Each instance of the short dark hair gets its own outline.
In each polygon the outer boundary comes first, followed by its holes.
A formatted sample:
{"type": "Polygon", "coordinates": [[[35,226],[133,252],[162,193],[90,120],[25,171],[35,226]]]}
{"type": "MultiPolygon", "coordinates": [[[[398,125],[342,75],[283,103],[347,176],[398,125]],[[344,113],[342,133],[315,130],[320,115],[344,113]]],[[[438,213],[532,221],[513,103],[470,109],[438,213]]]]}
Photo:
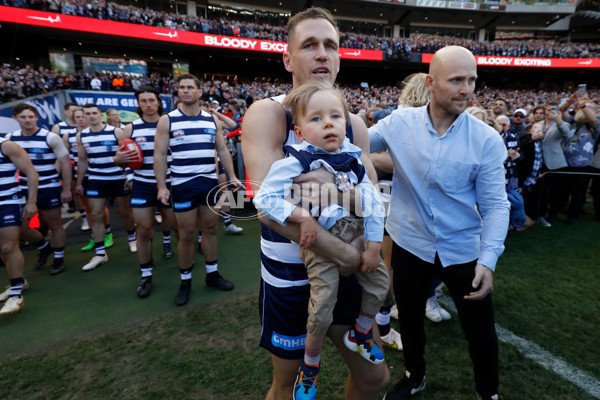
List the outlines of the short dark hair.
{"type": "Polygon", "coordinates": [[[79,107],[79,105],[78,104],[73,102],[69,102],[64,105],[64,109],[65,111],[69,109],[72,106],[79,107]]]}
{"type": "Polygon", "coordinates": [[[25,103],[20,103],[18,104],[12,108],[12,116],[16,116],[23,112],[23,111],[28,110],[32,111],[36,116],[36,117],[40,117],[39,116],[37,109],[33,106],[29,104],[25,103]]]}
{"type": "Polygon", "coordinates": [[[180,75],[176,80],[176,81],[178,84],[182,81],[180,80],[188,79],[193,80],[198,89],[202,89],[202,86],[200,80],[195,76],[191,74],[182,74],[184,75],[180,75]]]}
{"type": "Polygon", "coordinates": [[[96,104],[92,103],[87,103],[89,104],[86,104],[81,107],[82,109],[91,108],[97,108],[100,113],[102,113],[102,111],[100,107],[96,104]]]}

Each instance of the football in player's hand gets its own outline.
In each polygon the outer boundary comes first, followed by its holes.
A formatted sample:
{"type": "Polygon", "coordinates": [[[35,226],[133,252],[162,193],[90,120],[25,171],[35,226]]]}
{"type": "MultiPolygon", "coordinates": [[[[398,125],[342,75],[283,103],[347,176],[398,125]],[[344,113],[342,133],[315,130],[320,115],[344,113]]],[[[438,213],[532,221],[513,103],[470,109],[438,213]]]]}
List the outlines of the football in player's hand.
{"type": "Polygon", "coordinates": [[[140,147],[134,140],[130,139],[124,139],[121,143],[119,148],[123,151],[127,151],[134,150],[136,151],[136,156],[137,156],[135,160],[128,163],[127,166],[132,169],[138,169],[142,167],[143,161],[143,153],[140,147]]]}

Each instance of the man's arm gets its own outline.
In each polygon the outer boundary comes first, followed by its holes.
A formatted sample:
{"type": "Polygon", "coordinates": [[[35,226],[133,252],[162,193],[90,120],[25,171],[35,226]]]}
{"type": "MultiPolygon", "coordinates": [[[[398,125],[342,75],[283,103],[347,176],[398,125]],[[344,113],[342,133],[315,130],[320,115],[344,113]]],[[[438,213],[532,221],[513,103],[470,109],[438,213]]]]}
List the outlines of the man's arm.
{"type": "Polygon", "coordinates": [[[36,198],[37,200],[38,182],[39,180],[38,175],[28,155],[25,150],[15,143],[10,141],[4,141],[1,146],[2,153],[7,156],[20,172],[27,176],[28,195],[28,199],[23,211],[23,219],[27,220],[33,217],[37,213],[36,198]]]}
{"type": "MultiPolygon", "coordinates": [[[[136,160],[136,150],[130,150],[124,151],[119,148],[116,152],[114,158],[114,163],[118,166],[122,168],[126,168],[128,163],[136,160]]],[[[119,145],[123,140],[131,138],[132,130],[132,124],[128,124],[119,134],[117,137],[116,135],[119,145]]],[[[117,132],[114,133],[117,135],[117,132]]]]}
{"type": "Polygon", "coordinates": [[[81,132],[76,134],[76,138],[78,145],[78,164],[77,166],[78,170],[76,186],[76,193],[80,195],[84,195],[83,185],[83,181],[88,169],[88,163],[87,152],[82,143],[81,138],[81,132]]]}
{"type": "Polygon", "coordinates": [[[373,184],[377,184],[377,176],[370,157],[370,147],[369,134],[363,120],[352,114],[350,116],[354,139],[354,144],[360,148],[362,152],[360,159],[367,172],[369,179],[373,184]]]}
{"type": "MultiPolygon", "coordinates": [[[[253,191],[258,191],[272,164],[276,161],[284,157],[283,148],[286,129],[286,116],[282,107],[275,102],[268,99],[264,99],[256,102],[249,108],[243,121],[242,129],[244,133],[242,143],[242,149],[244,160],[253,191]]],[[[354,272],[359,265],[360,255],[357,249],[345,243],[328,232],[318,225],[317,240],[309,249],[326,258],[340,266],[340,273],[347,274],[354,272]]],[[[259,217],[263,223],[289,239],[297,243],[300,241],[300,230],[298,225],[294,223],[288,223],[285,227],[263,217],[259,217]]]]}
{"type": "Polygon", "coordinates": [[[220,121],[225,129],[230,130],[234,130],[238,128],[239,126],[237,122],[223,114],[213,109],[210,109],[209,112],[220,121]]]}
{"type": "MultiPolygon", "coordinates": [[[[50,131],[60,136],[60,128],[58,123],[54,125],[53,126],[50,131]]],[[[65,135],[63,136],[67,136],[69,135],[65,135]]]]}
{"type": "Polygon", "coordinates": [[[470,300],[478,300],[482,299],[493,290],[493,274],[498,259],[504,249],[504,242],[507,233],[509,222],[510,204],[507,199],[505,185],[505,172],[503,164],[507,155],[507,151],[501,138],[496,134],[487,142],[483,152],[485,157],[476,178],[476,199],[482,219],[483,230],[481,235],[479,256],[472,285],[474,291],[463,298],[470,300]]]}
{"type": "MultiPolygon", "coordinates": [[[[215,123],[217,127],[217,131],[215,137],[215,147],[216,151],[229,179],[230,184],[236,189],[240,188],[242,185],[237,176],[234,169],[233,162],[225,141],[222,130],[222,124],[215,120],[215,123]]],[[[217,118],[213,116],[213,118],[217,118]]]]}
{"type": "Polygon", "coordinates": [[[154,151],[154,169],[158,190],[157,199],[167,206],[169,203],[170,193],[166,186],[167,162],[167,154],[169,143],[169,137],[170,121],[169,116],[165,114],[166,115],[161,116],[157,126],[154,143],[155,144],[154,151]]]}
{"type": "Polygon", "coordinates": [[[385,151],[374,153],[370,155],[374,168],[378,171],[389,173],[393,173],[394,166],[393,165],[393,161],[390,154],[385,151]]]}
{"type": "Polygon", "coordinates": [[[72,170],[68,153],[63,141],[59,135],[51,133],[48,137],[48,144],[54,153],[57,159],[60,174],[62,178],[62,184],[61,201],[64,203],[68,202],[72,200],[71,186],[72,180],[72,170]]]}

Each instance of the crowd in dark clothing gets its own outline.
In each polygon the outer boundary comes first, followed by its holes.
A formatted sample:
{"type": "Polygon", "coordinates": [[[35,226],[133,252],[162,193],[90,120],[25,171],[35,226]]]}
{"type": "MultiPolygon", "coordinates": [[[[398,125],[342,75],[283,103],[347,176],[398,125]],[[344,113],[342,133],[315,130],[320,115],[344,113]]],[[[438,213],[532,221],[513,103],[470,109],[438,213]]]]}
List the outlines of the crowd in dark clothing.
{"type": "MultiPolygon", "coordinates": [[[[136,24],[140,24],[210,34],[268,40],[283,42],[287,41],[287,29],[283,24],[275,26],[264,21],[260,22],[260,17],[251,22],[220,18],[206,18],[119,4],[102,0],[91,2],[80,0],[2,0],[2,4],[17,7],[24,7],[60,13],[136,24]]],[[[571,42],[566,39],[538,39],[534,38],[512,39],[503,39],[491,41],[476,41],[450,36],[442,36],[415,32],[408,37],[391,37],[363,34],[352,32],[341,32],[340,46],[344,48],[381,50],[388,52],[392,55],[408,56],[412,53],[433,53],[440,48],[451,44],[464,46],[472,51],[475,55],[494,56],[571,58],[592,58],[600,55],[600,44],[571,42]]]]}

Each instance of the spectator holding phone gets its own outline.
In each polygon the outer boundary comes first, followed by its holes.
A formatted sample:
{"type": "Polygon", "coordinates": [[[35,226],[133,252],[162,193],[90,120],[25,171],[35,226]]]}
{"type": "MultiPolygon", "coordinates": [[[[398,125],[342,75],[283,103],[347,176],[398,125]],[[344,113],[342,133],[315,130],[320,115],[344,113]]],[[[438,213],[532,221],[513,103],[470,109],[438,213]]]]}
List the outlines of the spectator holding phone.
{"type": "Polygon", "coordinates": [[[550,173],[545,180],[545,185],[544,192],[547,193],[549,206],[547,223],[551,223],[558,220],[558,211],[566,202],[564,194],[565,180],[565,175],[555,174],[551,172],[564,172],[568,165],[562,147],[562,140],[567,137],[570,128],[568,122],[563,122],[561,110],[556,102],[550,102],[546,107],[546,112],[545,135],[542,141],[542,150],[545,169],[549,171],[550,173]]]}
{"type": "Polygon", "coordinates": [[[590,175],[587,174],[591,172],[590,164],[594,154],[594,146],[599,133],[600,133],[597,113],[597,104],[589,99],[587,93],[580,94],[584,88],[581,84],[577,94],[577,101],[574,110],[574,115],[570,115],[567,122],[571,125],[566,138],[562,143],[563,149],[569,172],[575,173],[575,175],[571,175],[567,181],[567,190],[570,197],[569,207],[567,211],[568,225],[576,225],[580,213],[583,207],[587,190],[590,180],[590,175]]]}

